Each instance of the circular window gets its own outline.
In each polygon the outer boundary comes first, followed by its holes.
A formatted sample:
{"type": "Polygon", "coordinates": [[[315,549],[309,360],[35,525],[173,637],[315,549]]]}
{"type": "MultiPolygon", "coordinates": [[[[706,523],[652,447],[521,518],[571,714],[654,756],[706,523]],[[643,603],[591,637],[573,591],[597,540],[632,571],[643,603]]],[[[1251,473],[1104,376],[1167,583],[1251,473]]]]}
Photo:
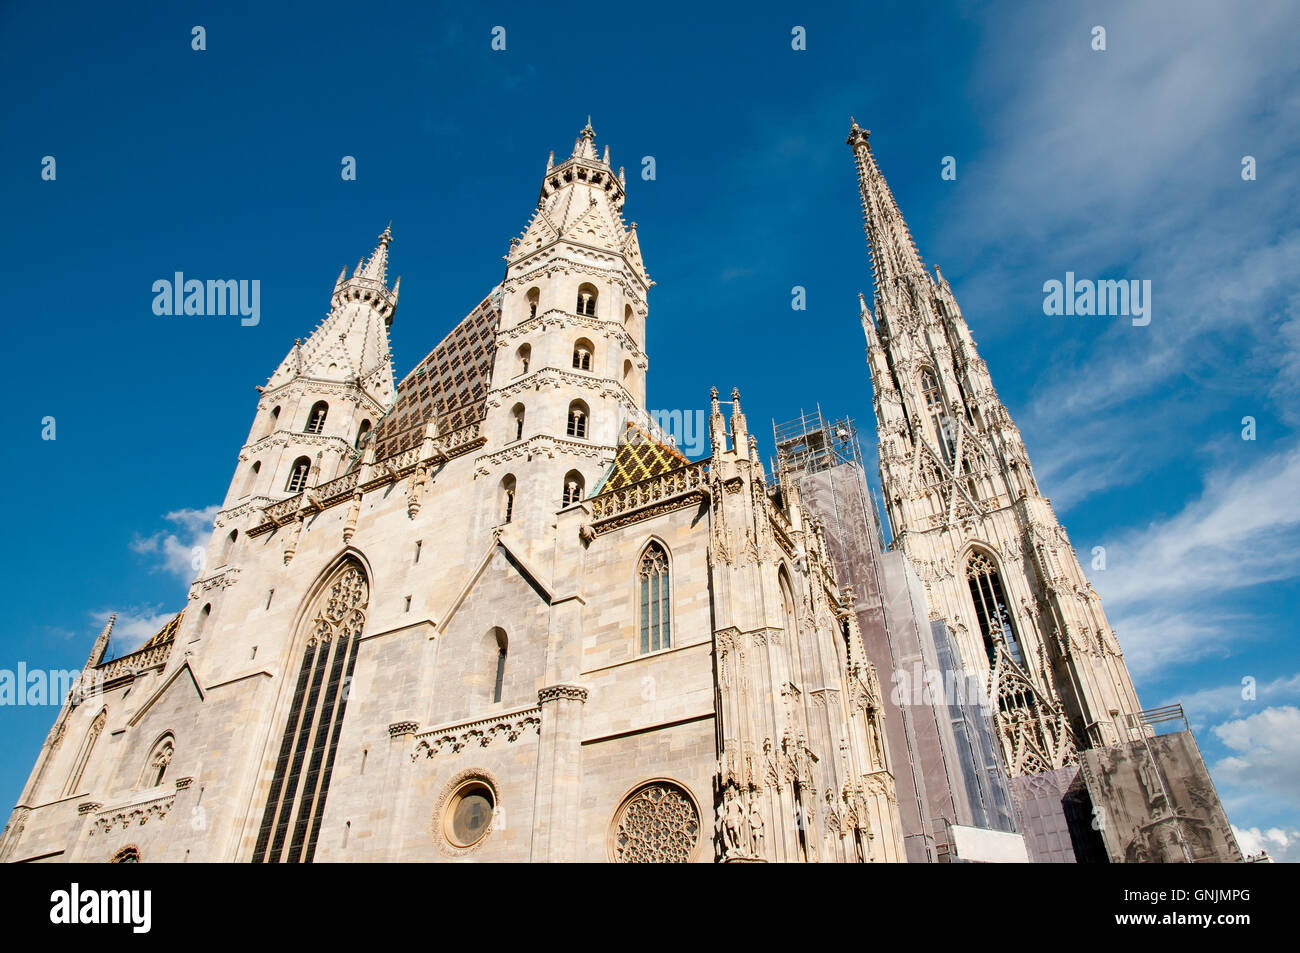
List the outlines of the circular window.
{"type": "Polygon", "coordinates": [[[490,827],[495,807],[495,803],[491,789],[481,782],[473,781],[461,787],[450,799],[446,815],[446,831],[448,838],[455,846],[463,848],[472,846],[484,837],[490,827]]]}
{"type": "Polygon", "coordinates": [[[616,814],[612,834],[611,851],[616,862],[682,863],[691,860],[699,843],[701,826],[696,805],[685,789],[669,780],[651,782],[640,787],[627,797],[616,814]]]}
{"type": "Polygon", "coordinates": [[[485,841],[498,817],[497,781],[488,773],[479,769],[470,769],[459,773],[448,782],[439,798],[432,818],[435,843],[440,851],[449,856],[460,856],[477,850],[485,841]]]}

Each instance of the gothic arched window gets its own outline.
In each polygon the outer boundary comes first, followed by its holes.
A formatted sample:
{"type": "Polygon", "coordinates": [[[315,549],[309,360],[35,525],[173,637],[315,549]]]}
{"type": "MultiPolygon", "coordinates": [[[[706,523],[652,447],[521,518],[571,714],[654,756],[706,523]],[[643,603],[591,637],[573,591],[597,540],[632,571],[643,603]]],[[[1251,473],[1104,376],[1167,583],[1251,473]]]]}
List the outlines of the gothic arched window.
{"type": "Polygon", "coordinates": [[[583,494],[585,481],[580,473],[576,471],[570,471],[565,477],[562,498],[562,506],[566,507],[581,501],[583,494]]]}
{"type": "Polygon", "coordinates": [[[261,434],[263,438],[274,432],[278,423],[278,418],[281,410],[281,406],[276,406],[270,413],[266,421],[265,426],[261,434]]]}
{"type": "Polygon", "coordinates": [[[365,626],[370,584],[360,563],[349,558],[337,569],[316,596],[311,611],[303,618],[307,636],[253,855],[253,862],[311,862],[317,845],[357,653],[357,646],[365,626]]]}
{"type": "Polygon", "coordinates": [[[156,743],[151,751],[145,767],[142,779],[142,787],[155,787],[162,784],[169,766],[174,756],[175,745],[174,737],[168,732],[156,743]]]}
{"type": "Polygon", "coordinates": [[[107,709],[103,708],[98,714],[88,730],[79,749],[71,772],[64,791],[64,796],[70,796],[79,793],[78,789],[80,785],[91,755],[106,723],[107,709]]]}
{"type": "Polygon", "coordinates": [[[497,704],[502,700],[504,679],[508,648],[508,641],[505,631],[496,626],[489,634],[490,649],[494,650],[495,662],[495,670],[494,685],[492,693],[492,701],[497,704]]]}
{"type": "Polygon", "coordinates": [[[597,289],[592,285],[584,282],[578,290],[576,311],[579,315],[595,316],[596,312],[597,289]]]}
{"type": "Polygon", "coordinates": [[[246,496],[252,493],[255,482],[260,470],[260,461],[254,461],[247,472],[244,487],[241,496],[246,496]]]}
{"type": "Polygon", "coordinates": [[[297,493],[304,489],[310,469],[310,459],[304,456],[297,459],[294,464],[285,488],[286,492],[297,493]]]}
{"type": "Polygon", "coordinates": [[[520,403],[515,405],[512,411],[512,415],[514,423],[514,440],[522,440],[525,418],[525,409],[524,404],[520,403]]]}
{"type": "Polygon", "coordinates": [[[587,437],[588,407],[581,401],[574,401],[569,407],[566,431],[568,436],[584,439],[587,437]]]}
{"type": "Polygon", "coordinates": [[[526,298],[528,305],[530,319],[536,316],[538,309],[540,296],[540,292],[538,288],[534,287],[527,292],[526,298]]]}
{"type": "Polygon", "coordinates": [[[932,423],[937,441],[947,463],[953,463],[954,450],[950,424],[946,412],[941,390],[934,371],[928,367],[923,367],[920,374],[922,395],[927,413],[932,423]]]}
{"type": "Polygon", "coordinates": [[[642,654],[671,647],[671,625],[669,563],[666,550],[657,542],[651,542],[643,552],[638,569],[640,620],[640,650],[642,654]]]}
{"type": "Polygon", "coordinates": [[[366,419],[360,425],[354,445],[357,450],[363,450],[365,446],[372,429],[372,425],[370,420],[366,419]]]}
{"type": "Polygon", "coordinates": [[[130,846],[119,849],[108,862],[115,864],[133,864],[140,863],[140,854],[139,849],[133,846],[130,846]]]}
{"type": "Polygon", "coordinates": [[[1023,665],[1023,660],[1013,622],[999,574],[993,559],[984,552],[974,550],[969,557],[966,568],[968,583],[974,604],[975,612],[990,665],[994,665],[996,658],[996,643],[999,638],[1005,640],[1008,652],[1017,665],[1023,665]]]}
{"type": "Polygon", "coordinates": [[[502,505],[502,517],[501,522],[507,524],[512,521],[516,494],[516,478],[512,475],[508,475],[501,481],[502,505]]]}
{"type": "Polygon", "coordinates": [[[593,365],[594,345],[588,340],[584,338],[575,342],[572,363],[573,368],[591,372],[593,365]]]}
{"type": "Polygon", "coordinates": [[[328,412],[328,404],[324,401],[318,401],[311,409],[305,429],[305,432],[311,434],[322,434],[325,422],[328,412]]]}
{"type": "Polygon", "coordinates": [[[517,348],[518,375],[522,375],[528,372],[531,356],[531,346],[526,343],[517,348]]]}

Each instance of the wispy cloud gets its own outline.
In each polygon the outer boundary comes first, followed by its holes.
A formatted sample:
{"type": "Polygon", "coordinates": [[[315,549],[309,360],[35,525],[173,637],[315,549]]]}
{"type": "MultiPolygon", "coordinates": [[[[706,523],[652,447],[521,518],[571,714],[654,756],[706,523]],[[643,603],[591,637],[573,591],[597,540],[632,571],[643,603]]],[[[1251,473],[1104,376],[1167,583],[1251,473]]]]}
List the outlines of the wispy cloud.
{"type": "Polygon", "coordinates": [[[202,556],[207,546],[219,505],[214,504],[201,509],[183,509],[166,513],[163,519],[172,525],[173,529],[158,531],[148,536],[136,536],[129,545],[136,554],[152,558],[151,570],[171,573],[187,584],[193,580],[202,563],[202,556]]]}
{"type": "Polygon", "coordinates": [[[1258,3],[1247,9],[1211,2],[1185,2],[1175,18],[1164,5],[1095,3],[1086,23],[1047,6],[994,14],[975,71],[983,90],[1005,104],[991,123],[985,151],[997,160],[970,163],[942,240],[964,243],[960,256],[941,248],[945,261],[978,260],[979,268],[959,280],[963,304],[974,320],[982,313],[1002,319],[984,333],[1008,335],[1032,321],[1041,374],[1026,412],[1017,413],[1045,488],[1062,511],[1099,492],[1134,484],[1186,452],[1186,431],[1212,412],[1207,393],[1249,395],[1290,424],[1300,423],[1300,311],[1293,297],[1300,265],[1300,230],[1293,216],[1279,215],[1300,187],[1300,167],[1288,158],[1300,150],[1300,128],[1278,119],[1300,104],[1293,48],[1297,17],[1293,3],[1258,3]],[[1084,277],[1129,277],[1153,281],[1153,318],[1147,328],[1114,318],[1051,318],[1006,307],[1008,295],[1041,302],[1041,283],[1068,270],[1084,277]],[[1006,53],[1024,42],[1042,50],[1037,69],[1026,75],[1023,60],[1006,53]],[[1088,42],[1093,22],[1106,26],[1109,49],[1095,53],[1088,42]],[[984,263],[1026,260],[1025,243],[1039,247],[1033,270],[984,263]],[[1247,154],[1258,161],[1258,179],[1242,181],[1240,161],[1247,154]]]}
{"type": "Polygon", "coordinates": [[[1194,728],[1199,730],[1201,726],[1197,721],[1229,715],[1239,716],[1262,705],[1275,704],[1290,701],[1300,701],[1300,672],[1264,681],[1245,673],[1239,680],[1205,689],[1177,698],[1167,698],[1162,704],[1181,703],[1194,728]],[[1251,679],[1247,683],[1241,679],[1251,679]]]}

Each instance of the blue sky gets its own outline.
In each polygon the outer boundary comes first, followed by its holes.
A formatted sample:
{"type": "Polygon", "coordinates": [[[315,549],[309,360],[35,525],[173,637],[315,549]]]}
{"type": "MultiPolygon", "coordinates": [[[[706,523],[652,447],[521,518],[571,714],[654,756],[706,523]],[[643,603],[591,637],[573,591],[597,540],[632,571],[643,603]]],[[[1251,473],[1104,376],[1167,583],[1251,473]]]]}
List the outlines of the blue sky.
{"type": "MultiPolygon", "coordinates": [[[[1300,265],[1297,11],[1292,3],[1167,3],[865,4],[819,12],[798,4],[604,6],[567,14],[539,4],[311,4],[280,12],[265,4],[139,3],[128,12],[100,4],[9,2],[0,7],[0,270],[11,301],[5,328],[10,395],[0,414],[14,443],[2,478],[6,506],[0,667],[78,668],[107,612],[118,611],[122,647],[143,639],[185,602],[191,548],[226,489],[262,385],[289,347],[324,315],[333,281],[393,221],[392,269],[405,277],[392,336],[398,374],[406,373],[503,275],[502,255],[532,213],[549,149],[565,156],[587,116],[629,176],[626,216],[636,221],[651,278],[649,405],[658,408],[704,407],[709,386],[738,387],[766,455],[771,421],[814,407],[856,418],[867,440],[874,426],[855,294],[871,287],[847,131],[850,113],[864,126],[926,261],[941,265],[1086,569],[1094,546],[1106,547],[1106,569],[1089,571],[1125,648],[1145,706],[1182,700],[1244,847],[1300,860],[1300,656],[1291,609],[1300,597],[1300,265]],[[1066,274],[1151,280],[1153,321],[1044,316],[1042,284],[1066,274]],[[153,315],[151,284],[178,271],[193,277],[261,279],[261,321],[153,315]],[[807,288],[807,312],[790,311],[792,286],[807,288]],[[342,156],[357,157],[357,181],[340,179],[342,156]],[[193,25],[206,27],[207,50],[191,50],[193,25]],[[807,28],[807,50],[791,50],[793,26],[807,28]],[[1107,50],[1091,50],[1093,26],[1107,28],[1107,50]],[[943,156],[957,159],[956,181],[940,179],[943,156]],[[506,27],[506,51],[491,50],[492,27],[506,27]],[[43,417],[57,418],[57,440],[41,440],[43,417]],[[656,180],[639,178],[645,155],[656,157],[656,180]],[[1257,179],[1241,179],[1245,155],[1256,157],[1257,179]],[[57,160],[55,181],[40,178],[45,155],[57,160]],[[1243,416],[1256,419],[1256,440],[1241,439],[1243,416]]],[[[15,802],[55,709],[1,708],[0,800],[15,802]]]]}

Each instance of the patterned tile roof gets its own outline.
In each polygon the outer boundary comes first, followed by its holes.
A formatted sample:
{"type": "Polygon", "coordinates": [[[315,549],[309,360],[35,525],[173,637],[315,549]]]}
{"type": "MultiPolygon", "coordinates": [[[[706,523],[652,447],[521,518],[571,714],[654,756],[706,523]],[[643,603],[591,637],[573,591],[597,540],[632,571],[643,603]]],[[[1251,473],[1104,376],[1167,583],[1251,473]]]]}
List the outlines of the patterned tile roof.
{"type": "Polygon", "coordinates": [[[181,610],[173,617],[137,651],[141,651],[173,640],[179,628],[185,611],[181,610]]]}
{"type": "Polygon", "coordinates": [[[674,447],[657,442],[633,423],[629,423],[610,469],[596,492],[611,491],[679,468],[690,463],[689,459],[674,447]]]}

